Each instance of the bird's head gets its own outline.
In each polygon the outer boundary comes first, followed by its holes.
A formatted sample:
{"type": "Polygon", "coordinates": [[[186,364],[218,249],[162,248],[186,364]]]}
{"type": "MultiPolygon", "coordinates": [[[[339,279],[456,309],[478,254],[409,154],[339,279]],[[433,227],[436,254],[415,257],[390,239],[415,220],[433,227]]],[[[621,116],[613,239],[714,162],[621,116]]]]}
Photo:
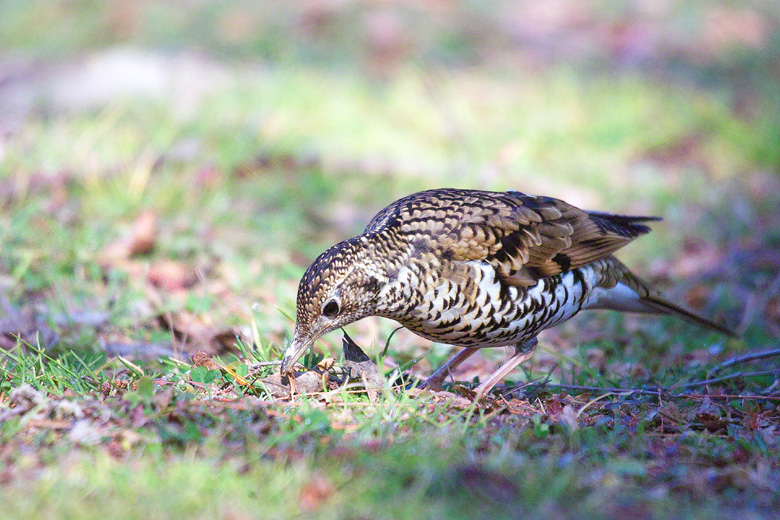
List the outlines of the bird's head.
{"type": "Polygon", "coordinates": [[[320,255],[306,271],[300,282],[297,295],[297,309],[296,324],[293,339],[285,352],[280,371],[284,375],[290,373],[293,365],[320,336],[375,313],[381,276],[367,259],[368,241],[366,237],[361,236],[337,244],[320,255]]]}

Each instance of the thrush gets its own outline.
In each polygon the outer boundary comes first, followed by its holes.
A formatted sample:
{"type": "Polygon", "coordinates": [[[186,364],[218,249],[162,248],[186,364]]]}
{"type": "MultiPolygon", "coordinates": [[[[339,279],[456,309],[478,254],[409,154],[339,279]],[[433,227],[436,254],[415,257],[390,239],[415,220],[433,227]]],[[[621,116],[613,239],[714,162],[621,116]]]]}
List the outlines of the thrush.
{"type": "Polygon", "coordinates": [[[674,316],[732,336],[731,330],[667,299],[611,254],[651,229],[645,223],[661,219],[653,217],[629,216],[582,210],[558,199],[521,193],[450,189],[437,189],[416,193],[397,200],[378,213],[360,235],[335,245],[320,255],[305,272],[298,287],[296,324],[293,339],[286,351],[280,368],[283,375],[291,373],[293,365],[320,336],[367,316],[391,318],[423,338],[464,348],[423,383],[437,389],[453,369],[481,348],[515,346],[514,355],[477,387],[477,397],[483,396],[519,364],[531,357],[539,333],[587,309],[603,309],[674,316]]]}

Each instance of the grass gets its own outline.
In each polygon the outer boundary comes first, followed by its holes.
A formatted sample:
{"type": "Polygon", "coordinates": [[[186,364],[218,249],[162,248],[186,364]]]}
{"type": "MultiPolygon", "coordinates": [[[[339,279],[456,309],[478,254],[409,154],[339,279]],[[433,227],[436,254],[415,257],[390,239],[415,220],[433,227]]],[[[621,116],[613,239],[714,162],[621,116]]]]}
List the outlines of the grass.
{"type": "Polygon", "coordinates": [[[216,399],[189,377],[194,370],[179,364],[146,368],[148,374],[122,369],[118,361],[100,366],[101,358],[81,359],[73,355],[54,360],[39,350],[6,362],[4,388],[20,388],[23,381],[56,397],[63,396],[78,408],[59,406],[40,419],[29,413],[3,421],[5,515],[12,519],[54,514],[63,518],[177,516],[241,516],[282,518],[315,512],[322,517],[416,517],[422,509],[429,518],[489,516],[513,517],[518,510],[570,517],[623,514],[678,515],[705,519],[725,507],[768,508],[775,505],[772,435],[758,424],[753,429],[725,417],[723,410],[747,420],[751,413],[771,422],[777,413],[764,403],[736,400],[728,405],[706,404],[695,396],[660,406],[654,399],[609,396],[589,405],[555,393],[535,402],[514,400],[508,410],[494,404],[492,410],[470,406],[462,410],[389,390],[377,404],[338,392],[290,403],[216,399]],[[555,418],[567,401],[579,407],[586,419],[579,428],[555,418]],[[718,420],[728,422],[728,434],[716,432],[718,420]],[[690,501],[704,501],[703,507],[692,509],[690,501]],[[96,390],[111,382],[111,390],[96,390]]]}
{"type": "MultiPolygon", "coordinates": [[[[647,15],[601,3],[582,9],[578,34],[594,54],[559,51],[573,29],[550,28],[552,36],[537,46],[507,32],[511,9],[497,1],[491,13],[460,3],[449,13],[395,5],[373,19],[374,7],[352,3],[323,13],[282,5],[177,6],[118,2],[7,2],[0,5],[0,54],[12,71],[0,85],[0,466],[0,518],[503,518],[531,515],[556,518],[658,518],[771,517],[779,505],[777,357],[716,369],[722,361],[778,346],[778,224],[777,17],[755,1],[744,9],[764,15],[759,36],[737,32],[736,40],[762,43],[718,46],[706,39],[709,7],[687,2],[669,3],[655,20],[663,40],[636,64],[602,40],[647,15]],[[458,395],[505,356],[500,350],[482,353],[444,397],[388,386],[374,403],[360,390],[333,385],[298,399],[271,398],[263,382],[290,338],[297,283],[310,261],[325,248],[358,232],[380,207],[411,191],[440,186],[514,189],[556,196],[590,209],[665,216],[652,233],[619,253],[636,270],[708,315],[745,329],[739,340],[728,340],[676,321],[592,313],[548,332],[533,359],[507,380],[503,395],[478,406],[458,395]],[[388,30],[389,41],[365,43],[371,23],[388,30]],[[125,87],[107,97],[100,92],[110,79],[125,87]],[[217,367],[190,359],[197,350],[205,351],[217,367]],[[428,31],[412,30],[427,19],[428,31]]],[[[388,342],[396,324],[370,318],[348,327],[350,335],[389,373],[428,374],[452,353],[401,330],[388,342]]],[[[338,333],[324,337],[306,363],[340,356],[338,333]]]]}
{"type": "Polygon", "coordinates": [[[712,421],[725,421],[724,409],[735,415],[760,412],[766,421],[776,414],[763,403],[737,401],[725,406],[706,404],[694,396],[660,406],[651,399],[609,396],[588,406],[555,393],[536,402],[512,400],[511,413],[494,404],[492,411],[470,406],[463,410],[407,395],[404,391],[386,392],[377,405],[339,392],[290,403],[215,399],[190,380],[188,367],[147,368],[155,378],[124,370],[118,375],[136,383],[100,393],[79,381],[111,372],[112,368],[76,358],[51,360],[42,352],[15,359],[29,366],[6,364],[5,373],[11,387],[20,388],[20,378],[54,396],[67,395],[81,410],[77,425],[67,424],[73,409],[61,407],[49,412],[51,418],[34,419],[34,412],[3,421],[5,514],[14,519],[53,514],[63,518],[177,516],[239,516],[283,518],[314,512],[321,517],[417,517],[423,510],[427,518],[512,517],[519,511],[576,517],[630,514],[708,518],[727,507],[763,510],[776,504],[771,461],[777,453],[766,443],[774,434],[731,421],[728,435],[717,433],[712,421]],[[587,420],[578,428],[553,417],[567,401],[579,406],[587,420]],[[691,501],[704,503],[694,510],[691,501]]]}

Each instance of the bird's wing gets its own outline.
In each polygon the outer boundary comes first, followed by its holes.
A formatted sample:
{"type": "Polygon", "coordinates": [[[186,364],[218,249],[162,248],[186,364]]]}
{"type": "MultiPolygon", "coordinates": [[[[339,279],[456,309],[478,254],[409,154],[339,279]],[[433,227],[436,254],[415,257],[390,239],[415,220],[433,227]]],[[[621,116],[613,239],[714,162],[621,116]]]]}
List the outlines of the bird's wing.
{"type": "Polygon", "coordinates": [[[503,280],[511,285],[524,286],[533,285],[540,279],[573,269],[606,257],[635,238],[650,231],[642,222],[660,219],[656,217],[636,217],[584,211],[558,199],[526,195],[518,192],[497,193],[467,190],[432,190],[399,200],[375,217],[368,228],[390,224],[399,225],[401,231],[409,235],[417,235],[430,240],[430,247],[453,259],[462,261],[483,260],[493,265],[503,280]]]}

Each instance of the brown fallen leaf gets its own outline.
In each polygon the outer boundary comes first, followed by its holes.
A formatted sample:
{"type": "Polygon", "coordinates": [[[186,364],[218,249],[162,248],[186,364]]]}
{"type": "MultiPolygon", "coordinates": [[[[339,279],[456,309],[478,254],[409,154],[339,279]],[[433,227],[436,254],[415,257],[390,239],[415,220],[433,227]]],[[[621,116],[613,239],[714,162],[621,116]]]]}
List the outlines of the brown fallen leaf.
{"type": "Polygon", "coordinates": [[[192,354],[191,358],[194,365],[198,366],[202,366],[209,370],[219,369],[220,368],[219,364],[214,361],[209,355],[209,354],[201,350],[198,350],[192,354]]]}
{"type": "Polygon", "coordinates": [[[330,498],[335,493],[336,489],[330,480],[323,476],[319,475],[315,475],[312,479],[303,486],[299,495],[299,502],[302,510],[309,512],[313,512],[321,508],[330,498]]]}
{"type": "Polygon", "coordinates": [[[557,395],[554,395],[545,400],[545,407],[547,411],[547,414],[552,422],[559,422],[560,417],[563,413],[563,408],[564,404],[561,400],[561,396],[557,395]]]}
{"type": "Polygon", "coordinates": [[[206,321],[209,317],[191,314],[185,311],[181,311],[174,314],[163,313],[157,316],[157,321],[159,325],[169,330],[177,341],[177,346],[185,352],[204,351],[210,355],[236,352],[235,342],[240,333],[237,329],[228,329],[220,328],[206,321]]]}
{"type": "Polygon", "coordinates": [[[570,432],[576,430],[579,426],[577,413],[574,409],[570,404],[566,404],[563,408],[561,413],[559,417],[559,421],[567,426],[570,432]]]}
{"type": "Polygon", "coordinates": [[[289,398],[294,394],[304,394],[322,392],[324,384],[328,379],[328,372],[320,373],[313,371],[306,371],[306,372],[294,374],[294,391],[291,392],[291,388],[288,375],[282,378],[280,374],[276,372],[261,380],[272,397],[279,398],[289,398]]]}
{"type": "Polygon", "coordinates": [[[433,401],[438,404],[444,404],[451,408],[461,410],[467,408],[473,404],[473,398],[469,399],[448,391],[433,391],[428,389],[412,388],[407,393],[413,397],[426,396],[430,396],[433,401]]]}
{"type": "Polygon", "coordinates": [[[228,365],[223,365],[213,360],[209,355],[209,354],[203,351],[196,351],[191,357],[194,365],[198,366],[202,366],[209,370],[220,370],[221,372],[230,374],[239,385],[249,385],[248,381],[238,374],[233,368],[228,365]]]}
{"type": "Polygon", "coordinates": [[[342,341],[343,350],[345,357],[345,365],[349,379],[356,379],[362,382],[367,392],[370,402],[375,402],[379,390],[383,389],[385,385],[385,380],[377,366],[362,350],[351,338],[345,331],[342,341]]]}
{"type": "Polygon", "coordinates": [[[22,385],[14,389],[10,393],[10,402],[15,405],[14,411],[20,413],[26,412],[43,403],[47,399],[44,393],[35,389],[30,384],[22,384],[22,385]]]}
{"type": "Polygon", "coordinates": [[[317,365],[317,369],[320,371],[331,370],[335,365],[335,358],[329,357],[330,358],[325,358],[320,361],[317,365]]]}
{"type": "Polygon", "coordinates": [[[99,262],[110,265],[118,261],[124,260],[134,255],[148,253],[154,249],[157,231],[156,215],[150,210],[144,210],[137,217],[129,234],[116,240],[105,247],[99,256],[99,262]]]}
{"type": "Polygon", "coordinates": [[[715,414],[704,412],[695,414],[694,421],[703,428],[711,432],[717,432],[722,430],[726,430],[729,424],[728,420],[715,414]]]}
{"type": "Polygon", "coordinates": [[[197,276],[194,269],[190,266],[180,261],[166,259],[152,264],[149,268],[147,275],[147,281],[153,286],[169,291],[179,291],[193,286],[197,281],[197,276]]]}
{"type": "Polygon", "coordinates": [[[34,419],[30,419],[23,424],[28,428],[52,429],[57,430],[64,430],[72,428],[74,422],[67,420],[34,419]]]}

